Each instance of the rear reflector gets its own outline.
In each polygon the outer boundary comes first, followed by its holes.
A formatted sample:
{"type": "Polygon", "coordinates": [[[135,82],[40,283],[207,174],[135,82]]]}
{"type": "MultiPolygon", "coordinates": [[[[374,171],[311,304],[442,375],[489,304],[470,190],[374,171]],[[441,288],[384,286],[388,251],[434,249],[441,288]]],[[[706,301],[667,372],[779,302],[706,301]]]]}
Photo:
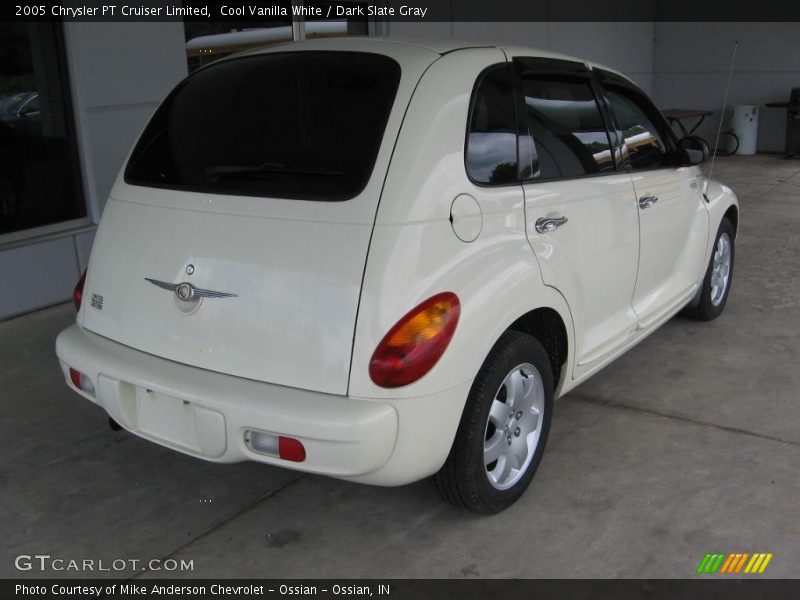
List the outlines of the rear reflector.
{"type": "Polygon", "coordinates": [[[306,457],[304,446],[300,441],[293,438],[255,431],[247,431],[245,435],[245,439],[250,448],[255,452],[295,462],[303,462],[306,457]]]}
{"type": "Polygon", "coordinates": [[[79,389],[93,396],[95,395],[95,388],[89,377],[73,368],[69,368],[69,373],[70,379],[74,386],[79,389]]]}
{"type": "Polygon", "coordinates": [[[279,457],[286,460],[297,462],[302,462],[305,460],[306,456],[304,447],[300,441],[295,439],[281,436],[279,438],[279,457]]]}
{"type": "Polygon", "coordinates": [[[70,368],[69,371],[70,379],[73,384],[76,388],[81,389],[81,376],[80,372],[74,369],[70,368]]]}

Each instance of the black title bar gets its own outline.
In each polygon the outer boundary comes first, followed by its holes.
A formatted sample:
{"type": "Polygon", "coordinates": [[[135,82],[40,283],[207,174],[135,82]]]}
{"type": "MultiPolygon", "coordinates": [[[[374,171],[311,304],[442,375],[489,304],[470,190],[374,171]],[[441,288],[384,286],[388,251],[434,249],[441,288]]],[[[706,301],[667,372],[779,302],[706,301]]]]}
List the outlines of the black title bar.
{"type": "Polygon", "coordinates": [[[489,21],[528,22],[576,21],[609,22],[625,21],[780,22],[800,22],[800,2],[784,0],[596,0],[374,0],[363,2],[354,1],[304,0],[301,7],[285,0],[265,0],[248,2],[223,0],[159,2],[149,0],[117,1],[71,0],[41,2],[34,1],[5,3],[0,7],[0,20],[7,21],[63,20],[68,21],[233,21],[272,22],[294,18],[323,19],[365,18],[384,22],[485,22],[489,21]]]}

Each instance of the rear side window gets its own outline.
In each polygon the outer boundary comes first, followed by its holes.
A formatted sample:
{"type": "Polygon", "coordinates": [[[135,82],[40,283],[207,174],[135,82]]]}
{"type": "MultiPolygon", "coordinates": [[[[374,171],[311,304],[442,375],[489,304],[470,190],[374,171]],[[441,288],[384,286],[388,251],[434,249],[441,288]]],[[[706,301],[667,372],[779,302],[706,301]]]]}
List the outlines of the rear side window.
{"type": "Polygon", "coordinates": [[[541,178],[567,178],[611,171],[615,169],[609,137],[595,97],[588,79],[567,77],[550,74],[523,73],[521,77],[527,121],[535,144],[541,178]]]}
{"type": "Polygon", "coordinates": [[[669,164],[671,157],[666,141],[655,124],[653,119],[647,114],[649,110],[641,98],[621,88],[611,87],[606,87],[605,93],[615,117],[617,124],[623,135],[630,163],[633,169],[643,169],[656,168],[669,164]]]}
{"type": "Polygon", "coordinates": [[[158,109],[133,152],[124,176],[128,184],[225,194],[316,200],[345,200],[360,194],[370,178],[399,83],[401,67],[389,57],[364,53],[324,52],[300,52],[259,55],[228,60],[200,70],[184,81],[158,109]]]}
{"type": "Polygon", "coordinates": [[[509,71],[506,64],[488,68],[479,78],[473,93],[466,152],[466,164],[467,172],[471,180],[480,184],[499,184],[516,182],[518,178],[517,135],[513,91],[509,71]]]}

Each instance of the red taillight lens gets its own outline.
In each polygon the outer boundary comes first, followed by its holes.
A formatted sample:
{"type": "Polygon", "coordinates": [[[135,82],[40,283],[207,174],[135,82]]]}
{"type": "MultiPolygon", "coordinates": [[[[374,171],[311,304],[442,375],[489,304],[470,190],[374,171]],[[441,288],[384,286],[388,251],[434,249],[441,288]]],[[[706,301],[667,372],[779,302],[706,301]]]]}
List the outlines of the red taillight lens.
{"type": "Polygon", "coordinates": [[[282,459],[297,462],[303,462],[306,457],[304,446],[299,440],[282,436],[279,436],[278,440],[279,456],[282,459]]]}
{"type": "Polygon", "coordinates": [[[86,275],[86,271],[84,271],[81,276],[76,285],[73,291],[72,297],[73,301],[76,311],[79,311],[81,305],[86,275]]]}
{"type": "Polygon", "coordinates": [[[69,371],[70,380],[76,388],[81,389],[82,385],[81,384],[81,373],[73,368],[70,368],[69,371]]]}
{"type": "Polygon", "coordinates": [[[404,386],[416,381],[429,372],[444,353],[455,331],[460,313],[460,304],[457,296],[451,292],[444,292],[431,297],[413,309],[395,324],[382,340],[374,352],[369,365],[370,377],[374,383],[382,387],[393,388],[404,386]]]}

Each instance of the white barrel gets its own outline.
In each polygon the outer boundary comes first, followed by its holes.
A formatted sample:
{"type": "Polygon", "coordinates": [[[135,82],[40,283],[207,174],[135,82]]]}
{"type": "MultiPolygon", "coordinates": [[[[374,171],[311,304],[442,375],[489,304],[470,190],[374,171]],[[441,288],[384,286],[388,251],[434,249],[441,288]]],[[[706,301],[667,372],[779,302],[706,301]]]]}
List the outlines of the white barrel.
{"type": "Polygon", "coordinates": [[[754,155],[756,152],[758,125],[758,105],[735,105],[733,109],[733,131],[739,139],[739,146],[736,155],[754,155]]]}

